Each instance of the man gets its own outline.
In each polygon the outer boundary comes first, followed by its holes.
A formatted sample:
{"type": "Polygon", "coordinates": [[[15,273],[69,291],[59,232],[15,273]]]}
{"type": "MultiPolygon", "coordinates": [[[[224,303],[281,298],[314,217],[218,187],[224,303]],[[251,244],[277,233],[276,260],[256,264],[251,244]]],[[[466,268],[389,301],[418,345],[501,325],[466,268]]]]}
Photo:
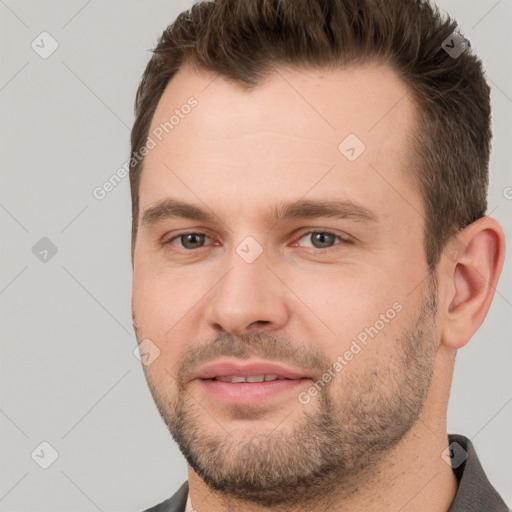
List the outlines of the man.
{"type": "Polygon", "coordinates": [[[504,261],[504,235],[497,221],[485,215],[490,144],[489,90],[480,64],[452,20],[443,18],[428,2],[408,0],[219,0],[196,4],[164,32],[146,69],[137,94],[130,175],[133,207],[132,256],[134,271],[132,306],[137,341],[151,357],[143,368],[157,408],[188,462],[188,479],[174,496],[149,511],[198,511],[505,511],[506,505],[487,480],[469,439],[446,432],[446,411],[456,351],[467,343],[486,317],[504,261]]]}

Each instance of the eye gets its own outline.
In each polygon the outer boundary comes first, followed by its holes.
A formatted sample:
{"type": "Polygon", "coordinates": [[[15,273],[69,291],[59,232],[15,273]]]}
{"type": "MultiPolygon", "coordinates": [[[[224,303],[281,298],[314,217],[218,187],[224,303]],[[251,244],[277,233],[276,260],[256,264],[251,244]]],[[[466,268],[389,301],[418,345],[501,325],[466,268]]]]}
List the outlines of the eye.
{"type": "Polygon", "coordinates": [[[198,249],[204,246],[206,240],[211,240],[208,236],[203,233],[193,232],[183,233],[174,237],[167,242],[168,244],[177,245],[179,249],[183,249],[190,250],[198,249]]]}
{"type": "MultiPolygon", "coordinates": [[[[298,245],[315,249],[322,249],[326,251],[332,248],[340,242],[349,242],[338,235],[328,230],[323,230],[319,231],[312,231],[305,233],[292,245],[294,246],[298,245]]],[[[175,246],[178,250],[193,251],[209,245],[207,241],[214,241],[205,234],[200,232],[187,232],[179,234],[168,240],[165,244],[169,244],[175,246]]]]}
{"type": "Polygon", "coordinates": [[[329,249],[336,245],[336,240],[343,241],[341,237],[329,231],[322,230],[324,231],[313,231],[303,234],[299,240],[295,243],[299,243],[303,240],[309,241],[310,246],[306,243],[301,245],[318,249],[329,249]]]}

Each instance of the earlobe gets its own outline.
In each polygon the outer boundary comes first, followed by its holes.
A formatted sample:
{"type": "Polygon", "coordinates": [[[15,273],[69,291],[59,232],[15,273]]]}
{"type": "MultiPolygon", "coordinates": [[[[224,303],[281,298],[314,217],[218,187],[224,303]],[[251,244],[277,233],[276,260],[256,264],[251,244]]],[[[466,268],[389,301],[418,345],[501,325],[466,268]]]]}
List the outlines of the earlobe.
{"type": "Polygon", "coordinates": [[[505,252],[505,244],[503,230],[497,221],[490,217],[484,217],[471,224],[459,233],[456,240],[449,243],[443,254],[443,264],[449,270],[448,275],[450,292],[444,307],[442,325],[442,340],[445,345],[451,348],[456,349],[463,347],[470,339],[483,322],[491,304],[503,265],[505,252]]]}

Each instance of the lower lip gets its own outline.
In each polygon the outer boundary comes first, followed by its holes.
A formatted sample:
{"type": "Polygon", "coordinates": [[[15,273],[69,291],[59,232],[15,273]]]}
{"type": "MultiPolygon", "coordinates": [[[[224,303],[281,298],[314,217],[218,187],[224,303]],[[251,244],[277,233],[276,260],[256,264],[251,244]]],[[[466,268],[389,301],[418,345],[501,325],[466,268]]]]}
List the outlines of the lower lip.
{"type": "Polygon", "coordinates": [[[282,379],[252,383],[234,383],[219,381],[211,379],[201,379],[200,381],[208,393],[219,400],[229,405],[247,405],[260,403],[277,395],[296,391],[306,383],[311,380],[307,378],[299,379],[282,379]]]}

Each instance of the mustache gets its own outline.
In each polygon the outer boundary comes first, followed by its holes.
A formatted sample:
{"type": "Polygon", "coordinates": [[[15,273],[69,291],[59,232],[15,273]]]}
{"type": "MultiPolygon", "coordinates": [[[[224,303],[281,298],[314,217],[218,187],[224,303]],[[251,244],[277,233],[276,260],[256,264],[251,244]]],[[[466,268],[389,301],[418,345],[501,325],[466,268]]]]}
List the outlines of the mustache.
{"type": "Polygon", "coordinates": [[[179,385],[188,383],[198,367],[222,357],[235,357],[240,359],[259,358],[285,365],[289,365],[321,376],[330,365],[326,356],[314,346],[294,343],[285,338],[266,333],[250,334],[238,336],[233,336],[228,333],[220,333],[212,340],[191,346],[185,351],[178,371],[177,378],[179,385]]]}

